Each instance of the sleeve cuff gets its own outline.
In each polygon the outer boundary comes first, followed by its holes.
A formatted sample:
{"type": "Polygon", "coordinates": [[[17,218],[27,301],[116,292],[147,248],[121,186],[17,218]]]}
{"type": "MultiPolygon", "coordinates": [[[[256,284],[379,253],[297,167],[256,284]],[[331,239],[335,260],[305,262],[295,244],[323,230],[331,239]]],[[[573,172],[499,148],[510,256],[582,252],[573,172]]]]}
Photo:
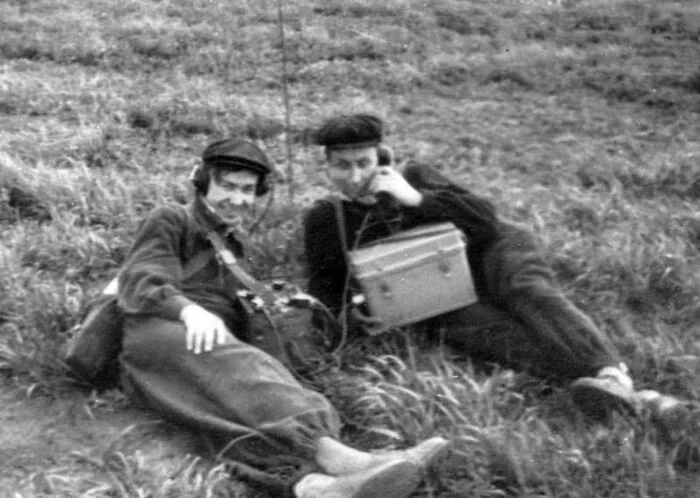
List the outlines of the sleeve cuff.
{"type": "Polygon", "coordinates": [[[163,312],[164,318],[175,320],[179,320],[182,309],[186,306],[190,304],[195,304],[193,301],[182,295],[174,295],[167,300],[164,304],[163,308],[163,312]]]}

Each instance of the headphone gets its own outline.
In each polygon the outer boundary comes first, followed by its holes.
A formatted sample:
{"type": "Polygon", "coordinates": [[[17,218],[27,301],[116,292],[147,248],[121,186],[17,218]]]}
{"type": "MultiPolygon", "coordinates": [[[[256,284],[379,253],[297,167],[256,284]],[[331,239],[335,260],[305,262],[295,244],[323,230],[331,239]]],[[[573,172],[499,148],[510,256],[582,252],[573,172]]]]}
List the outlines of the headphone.
{"type": "Polygon", "coordinates": [[[378,166],[393,166],[394,160],[394,154],[392,149],[387,146],[380,143],[377,148],[378,160],[378,166]]]}
{"type": "Polygon", "coordinates": [[[271,189],[270,173],[272,173],[272,168],[263,152],[257,147],[249,142],[235,141],[225,139],[210,144],[204,152],[202,160],[193,167],[189,177],[197,192],[206,195],[209,185],[213,180],[210,173],[215,167],[226,168],[233,170],[247,170],[259,175],[255,191],[255,195],[259,197],[268,193],[271,189]],[[228,148],[222,152],[221,148],[228,148]]]}

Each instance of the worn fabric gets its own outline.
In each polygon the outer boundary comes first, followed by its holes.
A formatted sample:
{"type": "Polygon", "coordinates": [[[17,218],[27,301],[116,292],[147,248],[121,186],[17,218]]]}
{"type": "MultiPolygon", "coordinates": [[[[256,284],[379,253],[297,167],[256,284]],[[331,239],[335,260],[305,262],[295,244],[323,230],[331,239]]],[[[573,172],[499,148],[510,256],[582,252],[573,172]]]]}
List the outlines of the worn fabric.
{"type": "MultiPolygon", "coordinates": [[[[337,437],[339,430],[338,416],[327,399],[303,386],[275,358],[244,342],[247,336],[244,317],[235,297],[236,281],[219,263],[205,233],[214,222],[203,204],[196,202],[186,208],[168,207],[155,210],[143,224],[120,275],[119,303],[126,316],[122,358],[124,389],[137,401],[158,412],[167,418],[217,435],[223,445],[235,441],[229,449],[230,454],[258,464],[274,455],[311,459],[316,439],[325,436],[337,437]],[[179,318],[180,310],[189,303],[196,303],[222,318],[234,336],[241,340],[198,355],[187,350],[185,343],[186,328],[179,318]],[[211,261],[191,277],[183,279],[182,264],[200,251],[211,251],[211,261]]],[[[243,255],[243,245],[231,234],[225,238],[233,252],[241,259],[243,255]]]]}
{"type": "MultiPolygon", "coordinates": [[[[431,320],[426,330],[438,331],[448,344],[476,358],[531,372],[536,375],[569,379],[595,374],[600,368],[619,364],[619,357],[611,343],[592,321],[569,301],[556,285],[552,270],[543,258],[534,237],[527,232],[501,221],[491,203],[449,180],[435,169],[414,163],[405,167],[404,178],[423,194],[424,200],[419,207],[367,206],[346,200],[342,202],[348,247],[357,247],[395,232],[427,223],[452,222],[467,236],[467,260],[480,303],[431,320]]],[[[304,228],[309,281],[308,290],[337,314],[349,297],[342,295],[348,280],[347,268],[332,203],[322,199],[306,214],[304,228]]]]}
{"type": "Polygon", "coordinates": [[[312,461],[316,439],[325,435],[337,437],[339,423],[335,412],[328,401],[321,395],[303,387],[281,363],[261,350],[241,341],[217,347],[210,353],[193,354],[185,348],[185,328],[182,322],[153,317],[129,317],[126,322],[123,355],[125,388],[134,400],[157,411],[166,418],[217,435],[222,445],[232,443],[228,454],[256,464],[264,460],[269,464],[274,455],[291,455],[312,461]]]}

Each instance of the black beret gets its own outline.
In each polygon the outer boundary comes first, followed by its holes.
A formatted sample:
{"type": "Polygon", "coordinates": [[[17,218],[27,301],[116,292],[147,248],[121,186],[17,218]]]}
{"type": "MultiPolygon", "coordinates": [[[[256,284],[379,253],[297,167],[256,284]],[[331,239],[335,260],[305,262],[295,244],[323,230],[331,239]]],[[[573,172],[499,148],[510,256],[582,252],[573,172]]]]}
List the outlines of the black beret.
{"type": "Polygon", "coordinates": [[[236,167],[245,169],[249,169],[258,174],[267,175],[272,171],[272,166],[270,161],[264,152],[252,143],[244,140],[227,138],[209,144],[202,153],[202,160],[206,166],[210,167],[223,166],[236,167]]]}
{"type": "Polygon", "coordinates": [[[316,134],[316,144],[332,149],[338,149],[353,148],[378,145],[382,140],[382,134],[383,124],[381,119],[375,116],[367,114],[355,114],[351,115],[343,115],[328,119],[318,130],[316,134]]]}

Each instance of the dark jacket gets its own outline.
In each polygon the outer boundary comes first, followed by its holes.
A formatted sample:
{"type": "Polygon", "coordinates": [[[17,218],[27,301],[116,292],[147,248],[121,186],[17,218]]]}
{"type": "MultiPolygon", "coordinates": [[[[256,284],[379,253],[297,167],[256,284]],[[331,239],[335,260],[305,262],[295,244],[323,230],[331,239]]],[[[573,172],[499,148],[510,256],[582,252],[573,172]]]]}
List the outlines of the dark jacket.
{"type": "MultiPolygon", "coordinates": [[[[417,207],[386,206],[381,203],[371,206],[349,201],[342,201],[348,247],[357,247],[386,236],[398,230],[409,229],[423,224],[451,221],[467,236],[467,256],[477,292],[480,296],[486,293],[483,268],[485,252],[495,241],[505,226],[498,219],[493,205],[487,200],[477,197],[468,190],[451,182],[435,169],[422,165],[412,164],[407,166],[403,174],[407,181],[423,194],[423,202],[417,207]],[[357,235],[361,228],[359,240],[357,235]]],[[[340,313],[347,274],[347,268],[332,202],[324,199],[315,203],[305,216],[304,225],[304,236],[308,277],[308,292],[320,300],[336,314],[340,313]]]]}
{"type": "MultiPolygon", "coordinates": [[[[240,328],[242,316],[235,295],[236,284],[229,272],[220,264],[206,234],[211,227],[224,234],[225,226],[218,223],[202,201],[198,198],[187,206],[170,206],[155,209],[142,224],[120,274],[118,302],[125,314],[155,316],[168,319],[177,320],[183,307],[191,303],[196,303],[222,318],[232,332],[240,328]],[[204,251],[212,255],[192,277],[183,279],[183,265],[197,254],[204,251]]],[[[238,258],[242,266],[246,266],[241,243],[229,234],[226,238],[230,248],[238,258]]]]}

